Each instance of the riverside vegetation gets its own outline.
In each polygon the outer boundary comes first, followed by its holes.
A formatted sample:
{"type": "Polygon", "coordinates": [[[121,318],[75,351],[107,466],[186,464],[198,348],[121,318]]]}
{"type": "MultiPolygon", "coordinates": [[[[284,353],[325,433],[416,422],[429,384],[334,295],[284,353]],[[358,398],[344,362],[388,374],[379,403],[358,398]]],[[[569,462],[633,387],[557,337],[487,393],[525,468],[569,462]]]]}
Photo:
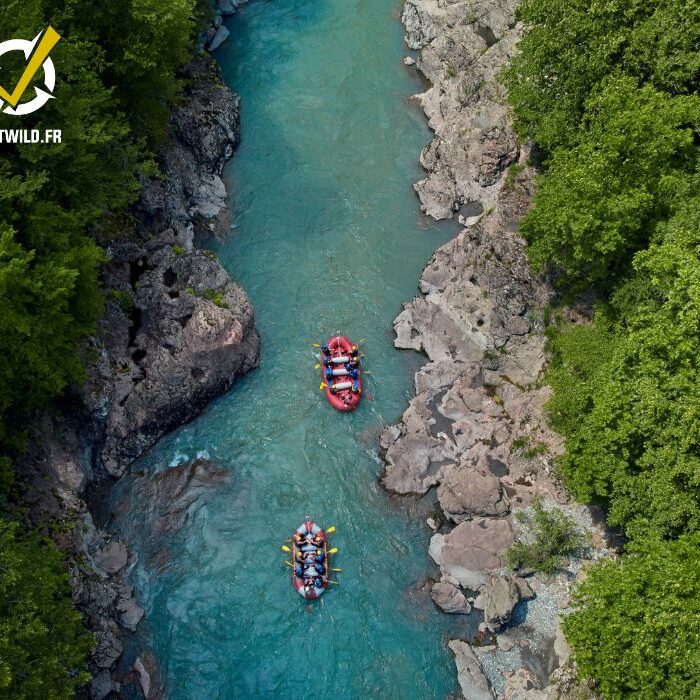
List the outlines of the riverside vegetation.
{"type": "Polygon", "coordinates": [[[610,525],[621,527],[629,541],[622,559],[593,567],[578,593],[578,607],[564,625],[582,674],[595,678],[604,697],[696,697],[700,683],[697,611],[700,517],[700,401],[698,397],[700,345],[700,94],[700,4],[687,0],[609,0],[524,0],[519,13],[528,28],[519,54],[505,74],[520,136],[536,142],[541,171],[533,208],[520,225],[533,263],[553,276],[568,300],[581,291],[593,292],[595,309],[590,324],[556,324],[552,334],[553,360],[547,378],[555,391],[548,408],[555,428],[566,436],[566,453],[559,462],[566,481],[576,498],[605,505],[610,525]]]}
{"type": "MultiPolygon", "coordinates": [[[[103,307],[99,270],[104,257],[101,246],[130,226],[127,208],[139,197],[141,176],[156,173],[154,153],[166,130],[168,106],[182,88],[176,73],[189,56],[199,22],[209,4],[188,0],[93,3],[82,0],[9,0],[0,17],[0,38],[30,38],[50,24],[63,36],[52,54],[61,74],[54,97],[44,109],[23,119],[21,128],[62,128],[64,142],[47,146],[27,144],[4,145],[0,157],[0,437],[2,488],[6,509],[12,492],[12,462],[22,450],[25,429],[35,413],[84,377],[84,338],[93,331],[103,307]]],[[[6,515],[0,522],[0,695],[13,698],[68,697],[86,680],[85,660],[92,642],[72,606],[66,572],[60,553],[50,541],[25,530],[6,515]]],[[[24,67],[3,61],[2,82],[7,88],[24,67]]],[[[0,128],[17,128],[15,118],[0,114],[0,128]]]]}

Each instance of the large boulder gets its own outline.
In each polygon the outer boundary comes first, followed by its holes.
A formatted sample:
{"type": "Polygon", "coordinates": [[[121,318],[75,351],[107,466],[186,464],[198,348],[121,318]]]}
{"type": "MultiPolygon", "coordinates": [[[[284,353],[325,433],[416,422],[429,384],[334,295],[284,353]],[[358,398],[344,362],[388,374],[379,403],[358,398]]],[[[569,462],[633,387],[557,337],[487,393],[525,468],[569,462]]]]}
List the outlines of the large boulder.
{"type": "Polygon", "coordinates": [[[97,555],[97,560],[102,569],[109,574],[114,574],[123,569],[127,562],[128,558],[128,552],[124,543],[119,541],[113,540],[107,544],[104,548],[99,551],[97,555]]]}
{"type": "Polygon", "coordinates": [[[430,555],[439,566],[444,574],[457,580],[462,587],[476,590],[485,584],[488,572],[502,567],[505,563],[504,555],[514,538],[512,528],[507,519],[489,519],[483,518],[460,523],[456,528],[446,535],[437,533],[432,537],[429,550],[430,555]]]}
{"type": "Polygon", "coordinates": [[[471,607],[466,597],[460,589],[456,580],[444,576],[442,580],[433,584],[431,590],[431,596],[436,605],[442,609],[445,613],[456,613],[467,614],[471,612],[471,607]]]}
{"type": "Polygon", "coordinates": [[[104,465],[113,476],[121,475],[126,467],[167,431],[194,418],[208,401],[226,391],[236,378],[257,365],[260,340],[254,326],[253,308],[243,290],[230,279],[218,260],[200,250],[184,255],[171,246],[165,246],[145,256],[141,265],[136,264],[139,285],[122,291],[110,304],[104,323],[116,318],[115,327],[119,326],[123,317],[127,319],[128,333],[108,336],[110,361],[105,361],[95,382],[101,410],[107,411],[104,419],[105,436],[102,454],[104,465]],[[122,295],[129,295],[133,308],[124,304],[122,295]]]}
{"type": "Polygon", "coordinates": [[[484,612],[484,621],[492,631],[497,631],[510,620],[514,608],[522,600],[528,600],[536,596],[525,579],[508,574],[492,573],[488,577],[485,585],[478,599],[479,606],[484,612]]]}
{"type": "Polygon", "coordinates": [[[102,461],[110,475],[117,477],[164,433],[194,418],[207,402],[229,389],[234,380],[258,364],[259,344],[252,307],[243,289],[234,282],[213,254],[193,249],[193,237],[227,230],[226,190],[221,177],[224,165],[239,141],[239,99],[223,85],[217,67],[201,58],[186,68],[187,98],[172,111],[172,128],[161,158],[163,177],[146,181],[135,212],[142,230],[138,235],[112,243],[107,251],[111,259],[104,272],[108,303],[101,325],[99,360],[91,370],[82,395],[104,437],[101,452],[102,461]]]}
{"type": "Polygon", "coordinates": [[[459,640],[452,640],[447,644],[454,654],[458,677],[458,681],[465,700],[494,700],[495,696],[479,660],[471,646],[466,642],[459,640]]]}
{"type": "Polygon", "coordinates": [[[503,516],[509,512],[509,501],[501,486],[499,479],[487,470],[461,465],[448,471],[438,487],[438,499],[447,519],[457,523],[475,516],[503,516]]]}

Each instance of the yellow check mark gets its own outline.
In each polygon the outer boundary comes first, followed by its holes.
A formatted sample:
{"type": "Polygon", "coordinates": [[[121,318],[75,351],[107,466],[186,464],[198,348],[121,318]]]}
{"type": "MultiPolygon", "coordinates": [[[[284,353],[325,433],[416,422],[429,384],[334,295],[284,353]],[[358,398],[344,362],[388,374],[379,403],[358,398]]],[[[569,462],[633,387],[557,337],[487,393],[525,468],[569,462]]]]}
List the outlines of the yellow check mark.
{"type": "Polygon", "coordinates": [[[37,72],[61,37],[51,26],[49,26],[31,57],[19,81],[10,95],[1,85],[0,87],[0,98],[9,103],[13,109],[18,105],[24,93],[37,72]]]}

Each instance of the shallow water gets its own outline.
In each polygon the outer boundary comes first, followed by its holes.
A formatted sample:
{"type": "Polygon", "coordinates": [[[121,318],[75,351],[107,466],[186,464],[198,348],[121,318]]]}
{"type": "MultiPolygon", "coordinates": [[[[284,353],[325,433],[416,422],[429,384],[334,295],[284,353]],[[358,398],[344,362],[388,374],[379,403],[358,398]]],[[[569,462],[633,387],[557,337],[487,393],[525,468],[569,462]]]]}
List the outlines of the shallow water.
{"type": "MultiPolygon", "coordinates": [[[[243,7],[229,23],[233,36],[217,54],[227,81],[243,98],[243,142],[226,175],[235,225],[225,240],[210,243],[234,277],[244,285],[254,304],[263,347],[261,365],[195,421],[163,439],[135,469],[158,470],[201,454],[230,469],[230,483],[209,492],[184,529],[168,538],[144,537],[148,530],[132,510],[114,524],[130,540],[140,559],[132,574],[149,617],[139,630],[159,656],[172,698],[365,698],[442,698],[455,689],[453,663],[444,642],[446,634],[467,636],[467,618],[440,614],[419,586],[433,570],[426,554],[429,533],[422,518],[433,497],[420,504],[390,499],[378,485],[377,436],[382,426],[398,417],[412,394],[412,377],[422,358],[393,348],[391,324],[402,302],[414,296],[421,269],[434,249],[456,231],[453,225],[436,225],[422,217],[411,184],[422,175],[416,156],[430,137],[422,114],[407,98],[423,88],[417,77],[402,65],[402,32],[396,0],[257,0],[243,7]],[[338,584],[310,607],[294,592],[280,545],[308,514],[325,526],[336,525],[338,584]],[[365,343],[366,398],[355,415],[332,411],[320,390],[313,345],[339,330],[365,343]]],[[[129,496],[128,478],[116,491],[117,502],[129,496]]]]}

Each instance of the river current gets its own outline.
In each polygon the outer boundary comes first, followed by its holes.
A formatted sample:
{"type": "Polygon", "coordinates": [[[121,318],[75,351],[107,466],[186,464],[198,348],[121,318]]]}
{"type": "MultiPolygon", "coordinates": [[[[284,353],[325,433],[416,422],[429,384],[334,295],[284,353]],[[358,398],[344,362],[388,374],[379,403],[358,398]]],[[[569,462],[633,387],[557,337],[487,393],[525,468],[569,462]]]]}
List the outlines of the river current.
{"type": "MultiPolygon", "coordinates": [[[[205,494],[182,531],[158,538],[128,507],[113,525],[131,544],[139,559],[131,575],[148,616],[138,630],[159,659],[171,698],[442,698],[456,690],[453,664],[445,643],[447,636],[468,636],[467,618],[439,613],[421,586],[434,572],[426,553],[429,534],[424,519],[433,497],[420,504],[390,498],[379,486],[378,435],[384,425],[397,419],[412,395],[412,377],[422,358],[393,348],[392,322],[402,303],[415,295],[420,272],[433,250],[455,232],[454,225],[438,225],[422,216],[411,184],[423,175],[416,158],[430,137],[423,114],[409,98],[426,87],[402,63],[404,48],[397,0],[253,0],[228,21],[232,37],[217,53],[226,81],[242,98],[242,144],[225,173],[234,225],[225,238],[207,243],[251,297],[262,342],[261,365],[193,422],[162,439],[134,470],[159,471],[200,455],[230,470],[229,482],[205,494]],[[337,581],[324,597],[309,606],[293,589],[280,546],[307,514],[325,526],[335,525],[337,581]],[[314,345],[337,331],[361,340],[368,374],[364,401],[354,415],[334,412],[320,390],[314,345]],[[168,551],[168,565],[153,566],[154,553],[168,551]]],[[[113,497],[123,500],[128,492],[128,476],[113,497]]]]}

